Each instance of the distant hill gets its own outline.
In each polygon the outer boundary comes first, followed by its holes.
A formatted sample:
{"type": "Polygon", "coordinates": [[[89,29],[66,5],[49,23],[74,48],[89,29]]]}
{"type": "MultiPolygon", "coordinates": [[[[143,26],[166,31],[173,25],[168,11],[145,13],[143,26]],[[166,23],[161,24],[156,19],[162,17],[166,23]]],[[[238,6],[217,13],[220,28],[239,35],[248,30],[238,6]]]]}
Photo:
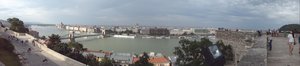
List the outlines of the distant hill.
{"type": "MultiPolygon", "coordinates": [[[[24,22],[24,26],[28,27],[28,26],[32,25],[45,26],[55,26],[55,24],[46,24],[35,22],[24,22]]],[[[0,19],[0,21],[3,25],[4,23],[4,26],[6,26],[10,27],[11,24],[5,20],[0,19]]]]}
{"type": "Polygon", "coordinates": [[[300,32],[300,24],[286,24],[288,25],[284,25],[278,30],[281,32],[289,31],[293,30],[297,30],[295,31],[300,32]]]}

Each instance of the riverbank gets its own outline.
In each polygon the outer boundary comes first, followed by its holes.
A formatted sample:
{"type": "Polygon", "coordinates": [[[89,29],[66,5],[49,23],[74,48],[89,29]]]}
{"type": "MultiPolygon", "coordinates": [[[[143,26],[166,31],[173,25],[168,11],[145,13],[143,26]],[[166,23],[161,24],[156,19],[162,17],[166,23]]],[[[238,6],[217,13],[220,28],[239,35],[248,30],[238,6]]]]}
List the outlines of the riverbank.
{"type": "MultiPolygon", "coordinates": [[[[13,46],[8,40],[1,38],[0,39],[0,48],[1,46],[0,51],[0,62],[1,62],[6,66],[21,66],[21,63],[19,62],[20,60],[17,55],[18,54],[16,54],[12,51],[15,50],[13,46]]],[[[1,63],[0,65],[1,66],[1,63]]]]}

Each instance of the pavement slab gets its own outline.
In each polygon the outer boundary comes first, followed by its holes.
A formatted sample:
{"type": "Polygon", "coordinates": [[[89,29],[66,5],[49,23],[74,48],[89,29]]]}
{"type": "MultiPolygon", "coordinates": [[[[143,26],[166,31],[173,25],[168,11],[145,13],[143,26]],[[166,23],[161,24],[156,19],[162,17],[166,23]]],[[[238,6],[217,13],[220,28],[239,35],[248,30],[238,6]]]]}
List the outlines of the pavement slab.
{"type": "Polygon", "coordinates": [[[299,46],[300,44],[297,44],[294,46],[293,55],[289,55],[288,48],[288,43],[287,45],[288,39],[284,37],[276,37],[274,38],[273,39],[273,47],[272,51],[268,51],[268,66],[300,66],[300,54],[298,53],[299,51],[299,46]]]}

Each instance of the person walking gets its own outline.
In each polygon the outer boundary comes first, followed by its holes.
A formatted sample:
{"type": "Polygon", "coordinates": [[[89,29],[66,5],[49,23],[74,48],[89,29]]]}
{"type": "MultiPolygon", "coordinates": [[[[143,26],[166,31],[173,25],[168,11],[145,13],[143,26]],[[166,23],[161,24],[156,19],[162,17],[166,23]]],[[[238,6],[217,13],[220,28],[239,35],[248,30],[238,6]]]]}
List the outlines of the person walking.
{"type": "Polygon", "coordinates": [[[27,51],[29,54],[31,52],[31,48],[28,48],[27,51]]]}
{"type": "Polygon", "coordinates": [[[294,43],[294,41],[295,43],[294,38],[292,34],[293,32],[292,31],[288,34],[287,38],[288,38],[289,52],[289,55],[293,55],[292,50],[293,52],[294,43]]]}

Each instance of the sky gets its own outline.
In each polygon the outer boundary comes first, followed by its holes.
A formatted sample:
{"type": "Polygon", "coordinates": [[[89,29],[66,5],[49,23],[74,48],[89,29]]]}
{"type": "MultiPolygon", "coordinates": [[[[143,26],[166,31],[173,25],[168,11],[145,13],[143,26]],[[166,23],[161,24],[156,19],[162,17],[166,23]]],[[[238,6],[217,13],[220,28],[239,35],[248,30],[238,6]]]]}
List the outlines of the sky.
{"type": "Polygon", "coordinates": [[[278,28],[282,25],[296,23],[300,23],[300,9],[299,0],[0,0],[0,19],[6,20],[7,18],[16,17],[26,22],[30,22],[50,24],[57,24],[61,22],[66,24],[91,25],[131,25],[138,24],[146,26],[178,26],[201,27],[218,27],[233,28],[256,29],[278,28]]]}

